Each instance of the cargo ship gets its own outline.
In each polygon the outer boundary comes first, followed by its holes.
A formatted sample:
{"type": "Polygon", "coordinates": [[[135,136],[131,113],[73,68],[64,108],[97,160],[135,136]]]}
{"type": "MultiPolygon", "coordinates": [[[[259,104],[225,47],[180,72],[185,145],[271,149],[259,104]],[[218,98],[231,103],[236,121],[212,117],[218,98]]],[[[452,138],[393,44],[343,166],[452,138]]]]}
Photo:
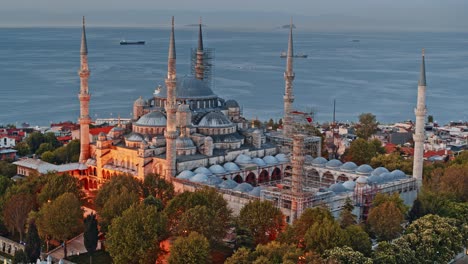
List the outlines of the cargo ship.
{"type": "Polygon", "coordinates": [[[145,41],[131,41],[121,40],[120,43],[120,45],[144,45],[145,43],[145,41]]]}

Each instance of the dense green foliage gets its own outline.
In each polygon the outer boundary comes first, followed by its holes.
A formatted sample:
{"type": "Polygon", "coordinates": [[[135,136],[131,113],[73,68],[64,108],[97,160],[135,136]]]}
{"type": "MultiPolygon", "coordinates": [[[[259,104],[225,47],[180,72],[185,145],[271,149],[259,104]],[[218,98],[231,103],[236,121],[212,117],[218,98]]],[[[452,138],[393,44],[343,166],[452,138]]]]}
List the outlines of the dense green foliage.
{"type": "Polygon", "coordinates": [[[28,257],[30,263],[35,263],[38,258],[40,257],[41,249],[41,241],[38,232],[37,228],[34,222],[31,222],[29,225],[27,234],[25,242],[26,243],[25,248],[25,252],[28,257]]]}
{"type": "Polygon", "coordinates": [[[164,178],[157,174],[151,173],[145,175],[143,183],[143,191],[144,197],[148,197],[150,195],[160,200],[165,206],[175,195],[174,188],[172,184],[166,181],[164,178]]]}
{"type": "Polygon", "coordinates": [[[381,154],[385,153],[385,149],[382,146],[380,141],[375,139],[370,141],[365,140],[360,137],[352,142],[349,148],[345,151],[344,156],[344,161],[352,161],[359,165],[364,164],[369,164],[373,158],[381,154]]]}
{"type": "Polygon", "coordinates": [[[378,122],[376,120],[376,116],[370,113],[362,113],[359,117],[359,122],[356,126],[356,135],[360,138],[367,140],[377,131],[378,122]]]}
{"type": "Polygon", "coordinates": [[[82,187],[78,179],[66,173],[65,174],[49,173],[42,176],[40,176],[45,178],[45,183],[37,197],[40,204],[50,201],[54,200],[61,195],[65,193],[72,193],[80,200],[84,199],[84,194],[81,187],[82,187]]]}
{"type": "Polygon", "coordinates": [[[90,256],[90,261],[91,263],[92,256],[95,251],[96,251],[98,240],[99,231],[98,230],[98,223],[95,214],[88,214],[84,220],[84,239],[83,237],[85,247],[90,256]]]}
{"type": "Polygon", "coordinates": [[[191,232],[187,237],[180,237],[175,240],[172,246],[170,255],[168,261],[169,264],[198,264],[209,263],[209,256],[210,248],[208,240],[203,236],[195,232],[191,232]]]}
{"type": "MultiPolygon", "coordinates": [[[[17,172],[17,166],[7,161],[1,160],[0,161],[0,176],[5,176],[9,178],[13,177],[17,172]]],[[[1,189],[2,189],[1,185],[0,188],[1,189]]]]}
{"type": "Polygon", "coordinates": [[[23,236],[28,217],[29,212],[34,208],[34,196],[30,194],[24,193],[20,193],[11,195],[5,202],[3,209],[3,218],[5,225],[9,228],[10,232],[14,232],[16,230],[20,235],[20,240],[23,240],[23,236]]]}
{"type": "Polygon", "coordinates": [[[336,247],[332,249],[325,251],[324,256],[325,260],[329,262],[331,262],[335,261],[341,264],[371,264],[373,263],[372,259],[365,257],[361,252],[355,251],[351,248],[346,246],[342,247],[336,247]]]}

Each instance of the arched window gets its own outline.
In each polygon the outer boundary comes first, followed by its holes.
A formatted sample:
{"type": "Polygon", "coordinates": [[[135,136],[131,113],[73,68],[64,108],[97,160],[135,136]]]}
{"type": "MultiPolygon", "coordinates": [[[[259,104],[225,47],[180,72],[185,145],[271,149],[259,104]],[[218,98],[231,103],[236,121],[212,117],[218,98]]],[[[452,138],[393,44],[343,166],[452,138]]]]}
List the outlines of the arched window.
{"type": "Polygon", "coordinates": [[[263,170],[262,171],[259,175],[258,180],[259,185],[261,183],[267,182],[269,181],[269,177],[268,172],[269,171],[263,170]]]}
{"type": "Polygon", "coordinates": [[[276,181],[281,180],[281,170],[279,168],[275,168],[272,173],[271,176],[271,181],[276,181]]]}
{"type": "Polygon", "coordinates": [[[322,186],[327,187],[328,187],[333,184],[335,183],[334,177],[332,173],[328,171],[324,173],[322,177],[322,186]]]}
{"type": "Polygon", "coordinates": [[[238,183],[242,183],[243,181],[242,177],[238,174],[239,175],[236,175],[233,179],[234,181],[238,183]]]}
{"type": "Polygon", "coordinates": [[[306,171],[305,176],[305,180],[306,186],[311,187],[317,188],[321,187],[321,185],[320,176],[317,170],[313,169],[306,171]]]}
{"type": "Polygon", "coordinates": [[[246,182],[252,185],[252,186],[256,186],[256,177],[254,173],[252,172],[250,172],[247,176],[245,182],[246,182]]]}

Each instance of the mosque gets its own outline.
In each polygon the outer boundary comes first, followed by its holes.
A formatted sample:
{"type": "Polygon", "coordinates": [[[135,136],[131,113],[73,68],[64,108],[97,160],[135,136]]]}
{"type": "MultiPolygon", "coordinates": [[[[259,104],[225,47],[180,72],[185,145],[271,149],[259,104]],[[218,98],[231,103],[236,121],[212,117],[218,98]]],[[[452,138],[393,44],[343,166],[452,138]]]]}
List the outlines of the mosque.
{"type": "Polygon", "coordinates": [[[238,102],[222,98],[215,94],[206,80],[206,57],[204,52],[202,26],[200,22],[194,76],[178,77],[176,69],[176,47],[173,17],[169,43],[167,74],[164,87],[158,87],[150,97],[137,99],[134,103],[131,125],[126,126],[119,124],[107,134],[101,133],[95,143],[89,143],[89,103],[91,96],[88,87],[89,72],[87,57],[88,53],[84,17],[80,55],[81,59],[80,78],[80,115],[79,119],[81,140],[80,162],[88,167],[80,175],[85,188],[97,188],[114,175],[125,173],[142,180],[147,173],[157,173],[173,183],[177,191],[190,191],[207,186],[215,187],[222,194],[234,212],[238,212],[243,205],[254,199],[270,200],[283,211],[289,223],[298,218],[305,208],[321,205],[329,206],[333,214],[338,215],[347,197],[355,202],[355,214],[364,219],[374,196],[379,192],[391,193],[398,192],[407,204],[412,204],[421,185],[422,175],[422,155],[418,151],[424,140],[425,92],[425,72],[423,55],[418,91],[418,102],[416,111],[415,155],[414,176],[409,176],[398,170],[391,172],[384,168],[373,168],[368,165],[358,166],[352,162],[342,163],[338,160],[326,160],[320,156],[321,142],[319,137],[306,136],[297,131],[293,115],[293,81],[295,77],[293,69],[293,28],[291,23],[286,61],[283,128],[281,132],[270,132],[251,126],[243,116],[238,102]]]}

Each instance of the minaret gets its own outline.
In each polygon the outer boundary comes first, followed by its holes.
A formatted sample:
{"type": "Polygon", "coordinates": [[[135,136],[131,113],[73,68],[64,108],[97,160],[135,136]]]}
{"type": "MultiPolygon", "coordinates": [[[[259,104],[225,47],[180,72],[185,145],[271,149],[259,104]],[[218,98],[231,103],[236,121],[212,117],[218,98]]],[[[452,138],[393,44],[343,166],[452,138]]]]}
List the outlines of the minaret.
{"type": "Polygon", "coordinates": [[[425,137],[424,128],[426,113],[427,112],[425,103],[426,85],[425,63],[425,59],[424,48],[422,51],[422,59],[420,75],[418,86],[417,105],[415,109],[416,123],[415,132],[413,136],[414,144],[413,176],[417,180],[418,188],[422,187],[423,161],[424,147],[424,143],[425,137]]]}
{"type": "Polygon", "coordinates": [[[85,19],[83,15],[82,36],[81,40],[80,59],[80,64],[81,64],[79,73],[80,79],[80,92],[78,96],[80,103],[80,115],[79,119],[80,129],[80,154],[79,161],[83,163],[87,161],[90,156],[89,137],[89,124],[91,123],[91,119],[89,115],[89,106],[90,96],[88,88],[88,80],[90,73],[88,66],[88,62],[87,55],[88,54],[86,37],[85,26],[85,19]]]}
{"type": "Polygon", "coordinates": [[[203,80],[204,78],[204,65],[203,61],[204,55],[203,47],[202,28],[202,22],[200,17],[199,26],[199,30],[198,45],[196,55],[196,66],[195,64],[196,79],[203,80]]]}
{"type": "Polygon", "coordinates": [[[294,101],[293,88],[293,81],[295,77],[293,70],[293,46],[292,27],[293,29],[292,19],[291,19],[288,45],[286,69],[284,73],[285,84],[284,105],[283,131],[283,135],[288,137],[292,136],[293,125],[292,118],[290,114],[292,110],[292,105],[294,101]]]}
{"type": "Polygon", "coordinates": [[[172,28],[170,38],[168,57],[168,70],[167,77],[165,81],[167,92],[167,101],[165,106],[167,117],[167,125],[165,133],[166,143],[166,179],[170,181],[171,177],[175,176],[176,170],[176,140],[178,135],[177,131],[176,114],[177,110],[176,95],[176,55],[174,33],[174,17],[172,17],[172,28]]]}

